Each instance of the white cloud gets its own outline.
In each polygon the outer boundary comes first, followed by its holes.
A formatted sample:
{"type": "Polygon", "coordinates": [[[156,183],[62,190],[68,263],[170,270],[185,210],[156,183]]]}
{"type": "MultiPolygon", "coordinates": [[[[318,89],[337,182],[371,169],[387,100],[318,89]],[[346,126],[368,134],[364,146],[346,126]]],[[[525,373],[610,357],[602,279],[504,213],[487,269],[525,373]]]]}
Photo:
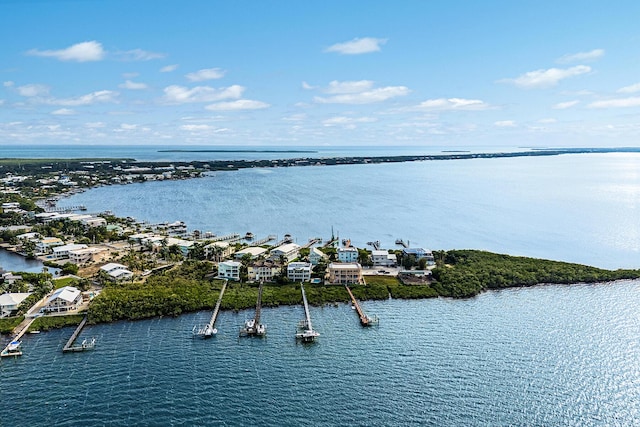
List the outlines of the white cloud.
{"type": "Polygon", "coordinates": [[[171,64],[173,65],[168,65],[161,68],[160,71],[164,73],[169,72],[175,71],[179,66],[178,64],[171,64]]]}
{"type": "Polygon", "coordinates": [[[289,116],[285,117],[282,118],[283,121],[293,122],[297,122],[304,121],[307,117],[308,116],[304,113],[300,113],[296,114],[293,114],[289,116]]]}
{"type": "Polygon", "coordinates": [[[357,54],[361,54],[380,51],[381,50],[380,46],[386,43],[387,39],[383,39],[368,37],[363,38],[356,38],[350,41],[335,44],[325,49],[324,52],[333,52],[350,55],[357,54]]]}
{"type": "Polygon", "coordinates": [[[123,78],[127,79],[131,79],[139,76],[141,74],[137,72],[127,72],[129,73],[124,73],[122,74],[123,78]]]}
{"type": "Polygon", "coordinates": [[[538,120],[538,123],[545,124],[550,124],[555,123],[558,121],[554,118],[545,118],[538,120]]]}
{"type": "Polygon", "coordinates": [[[439,98],[437,99],[432,99],[424,101],[410,109],[421,110],[446,111],[457,110],[470,111],[485,110],[491,108],[490,105],[481,100],[457,98],[439,98]]]}
{"type": "Polygon", "coordinates": [[[618,93],[633,93],[640,92],[640,83],[636,83],[631,85],[623,87],[617,90],[618,93]]]}
{"type": "Polygon", "coordinates": [[[12,81],[5,81],[4,83],[3,81],[3,86],[6,87],[12,87],[16,84],[12,81]]]}
{"type": "Polygon", "coordinates": [[[138,48],[126,51],[122,51],[114,52],[113,54],[118,60],[125,61],[145,61],[165,58],[166,54],[162,53],[152,52],[143,50],[138,48]]]}
{"type": "Polygon", "coordinates": [[[85,127],[87,128],[94,129],[103,128],[107,125],[103,122],[87,122],[86,124],[85,122],[85,127]]]}
{"type": "Polygon", "coordinates": [[[309,84],[305,81],[303,81],[302,84],[303,89],[307,90],[311,90],[316,89],[316,87],[309,84]]]}
{"type": "Polygon", "coordinates": [[[551,108],[555,109],[567,109],[572,107],[580,103],[580,101],[578,100],[574,100],[570,101],[562,102],[556,104],[551,108]]]}
{"type": "Polygon", "coordinates": [[[56,99],[54,98],[45,100],[45,103],[53,105],[68,106],[78,106],[89,105],[97,103],[116,102],[117,92],[106,90],[102,90],[83,95],[79,97],[62,99],[56,99]]]}
{"type": "Polygon", "coordinates": [[[219,68],[213,68],[209,69],[202,69],[195,72],[189,73],[184,76],[190,81],[195,82],[218,79],[224,77],[226,71],[219,68]]]}
{"type": "Polygon", "coordinates": [[[523,88],[548,88],[556,85],[562,80],[571,77],[591,72],[591,67],[583,65],[579,65],[565,69],[554,68],[544,69],[528,72],[516,78],[510,79],[505,79],[498,81],[504,83],[510,83],[523,88]]]}
{"type": "Polygon", "coordinates": [[[251,110],[264,109],[270,107],[270,105],[266,103],[260,101],[243,99],[239,99],[239,100],[227,102],[221,102],[209,105],[205,107],[207,110],[214,111],[228,111],[251,110]]]}
{"type": "Polygon", "coordinates": [[[48,94],[50,89],[48,86],[39,84],[30,84],[22,86],[16,88],[19,95],[26,97],[34,97],[46,95],[48,94]]]}
{"type": "Polygon", "coordinates": [[[588,105],[589,108],[615,108],[640,107],[640,97],[629,97],[627,98],[622,98],[606,100],[598,101],[593,102],[588,105]]]}
{"type": "Polygon", "coordinates": [[[226,99],[236,99],[241,97],[245,89],[244,87],[237,85],[233,85],[229,87],[217,89],[207,86],[198,86],[190,89],[182,86],[173,85],[164,88],[164,101],[168,103],[175,104],[202,102],[214,102],[226,99]]]}
{"type": "Polygon", "coordinates": [[[506,127],[504,128],[512,127],[510,128],[515,127],[517,126],[514,120],[504,120],[502,121],[498,121],[494,122],[494,125],[497,127],[506,127]]]}
{"type": "Polygon", "coordinates": [[[356,128],[356,125],[362,123],[369,123],[376,122],[377,119],[370,117],[354,117],[340,116],[336,116],[325,120],[322,122],[324,126],[330,127],[331,126],[343,126],[349,129],[353,129],[356,128]]]}
{"type": "Polygon", "coordinates": [[[134,82],[130,80],[126,80],[125,82],[119,85],[120,88],[132,90],[142,90],[147,89],[148,86],[144,83],[134,82]]]}
{"type": "Polygon", "coordinates": [[[132,124],[122,123],[120,126],[121,129],[126,130],[134,130],[138,128],[138,125],[136,124],[132,124]]]}
{"type": "Polygon", "coordinates": [[[77,113],[74,110],[65,108],[62,108],[51,112],[52,115],[73,115],[77,113]]]}
{"type": "Polygon", "coordinates": [[[564,64],[576,62],[593,61],[598,59],[605,55],[605,51],[602,49],[596,49],[586,52],[581,52],[573,54],[567,54],[559,58],[558,58],[556,62],[564,64]]]}
{"type": "Polygon", "coordinates": [[[335,80],[330,82],[328,87],[324,91],[325,93],[332,94],[346,94],[359,93],[367,90],[372,88],[374,83],[375,82],[367,80],[355,81],[348,81],[340,82],[335,80]]]}
{"type": "Polygon", "coordinates": [[[366,104],[380,102],[396,97],[407,95],[410,91],[406,86],[391,86],[379,88],[372,88],[374,82],[366,80],[361,81],[348,81],[344,82],[332,81],[324,91],[329,94],[333,94],[333,96],[325,97],[314,97],[314,102],[319,103],[328,104],[332,103],[343,104],[366,104]]]}
{"type": "Polygon", "coordinates": [[[204,124],[189,124],[187,125],[182,125],[181,124],[180,129],[188,131],[206,131],[216,129],[213,126],[204,124]]]}
{"type": "Polygon", "coordinates": [[[95,41],[88,41],[73,45],[64,49],[56,50],[43,50],[33,49],[26,52],[26,55],[44,57],[52,57],[62,61],[74,61],[78,62],[99,61],[105,58],[106,53],[99,42],[95,41]]]}

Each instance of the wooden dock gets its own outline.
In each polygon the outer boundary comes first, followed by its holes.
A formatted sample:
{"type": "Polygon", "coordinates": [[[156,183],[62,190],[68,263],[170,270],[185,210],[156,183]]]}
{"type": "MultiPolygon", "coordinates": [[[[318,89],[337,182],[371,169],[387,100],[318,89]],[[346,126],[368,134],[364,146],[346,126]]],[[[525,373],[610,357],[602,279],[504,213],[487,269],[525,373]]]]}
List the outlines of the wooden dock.
{"type": "Polygon", "coordinates": [[[194,336],[198,336],[204,338],[209,338],[217,334],[217,329],[215,328],[215,324],[220,308],[223,297],[228,282],[229,281],[225,280],[221,289],[219,296],[209,323],[203,326],[195,325],[192,331],[194,336]]]}
{"type": "Polygon", "coordinates": [[[21,356],[22,352],[19,347],[20,347],[20,339],[27,331],[36,318],[34,317],[30,319],[26,319],[19,325],[14,330],[21,328],[18,332],[10,341],[7,345],[0,353],[1,357],[21,356]]]}
{"type": "Polygon", "coordinates": [[[266,333],[266,325],[262,325],[260,322],[261,312],[261,304],[263,288],[263,281],[261,281],[259,286],[256,307],[255,315],[253,319],[250,319],[245,322],[245,326],[240,331],[240,336],[256,336],[263,337],[266,333]]]}
{"type": "Polygon", "coordinates": [[[45,212],[50,213],[63,213],[75,211],[85,211],[87,210],[86,206],[82,205],[79,205],[75,206],[64,206],[56,207],[58,206],[47,207],[45,208],[45,212]]]}
{"type": "Polygon", "coordinates": [[[95,346],[95,337],[90,340],[83,340],[80,345],[74,346],[74,343],[87,322],[88,316],[85,315],[81,322],[63,348],[63,353],[72,352],[80,352],[93,349],[95,346]]]}
{"type": "Polygon", "coordinates": [[[301,283],[301,289],[302,295],[305,314],[305,318],[298,324],[299,331],[296,335],[296,339],[300,339],[304,342],[313,342],[320,334],[313,329],[308,303],[303,285],[301,283]]]}
{"type": "Polygon", "coordinates": [[[357,300],[350,289],[348,285],[344,285],[351,299],[353,307],[354,307],[360,319],[361,325],[366,327],[367,326],[378,324],[378,320],[377,315],[371,318],[365,314],[357,300]]]}

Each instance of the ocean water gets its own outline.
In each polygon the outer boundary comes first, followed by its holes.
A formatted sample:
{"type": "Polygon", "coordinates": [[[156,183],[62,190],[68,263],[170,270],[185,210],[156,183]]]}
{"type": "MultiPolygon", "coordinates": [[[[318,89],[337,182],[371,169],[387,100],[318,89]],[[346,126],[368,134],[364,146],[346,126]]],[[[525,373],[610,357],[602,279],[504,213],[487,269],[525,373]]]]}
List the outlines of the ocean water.
{"type": "Polygon", "coordinates": [[[218,235],[251,231],[257,236],[292,234],[299,244],[318,236],[328,239],[332,230],[342,238],[350,238],[356,246],[365,246],[367,242],[379,240],[385,248],[393,248],[397,238],[432,249],[470,248],[581,263],[608,268],[638,268],[640,264],[640,153],[588,154],[536,157],[433,161],[388,164],[254,169],[214,173],[202,179],[110,186],[93,189],[61,201],[60,205],[85,205],[93,212],[111,210],[117,215],[153,222],[184,220],[191,230],[210,231],[218,235]]]}
{"type": "Polygon", "coordinates": [[[311,315],[321,336],[311,345],[296,344],[293,327],[304,314],[301,306],[264,310],[262,320],[269,326],[266,339],[237,338],[238,327],[253,311],[221,312],[217,326],[220,334],[208,341],[190,338],[191,325],[206,320],[210,313],[203,312],[169,318],[86,327],[79,339],[96,336],[98,345],[93,352],[62,354],[61,350],[72,328],[24,337],[25,356],[0,362],[2,425],[59,426],[328,425],[532,426],[632,426],[640,417],[640,314],[640,281],[625,281],[603,285],[549,286],[489,292],[468,300],[379,301],[363,303],[364,310],[381,318],[380,326],[363,330],[349,305],[311,307],[311,315]]]}

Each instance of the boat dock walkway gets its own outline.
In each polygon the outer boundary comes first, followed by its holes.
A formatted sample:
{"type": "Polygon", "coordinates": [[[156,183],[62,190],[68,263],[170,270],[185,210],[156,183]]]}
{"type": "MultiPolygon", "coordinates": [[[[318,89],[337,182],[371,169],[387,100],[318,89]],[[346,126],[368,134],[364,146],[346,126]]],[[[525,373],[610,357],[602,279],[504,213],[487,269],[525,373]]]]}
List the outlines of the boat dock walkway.
{"type": "Polygon", "coordinates": [[[222,287],[212,315],[208,325],[210,329],[214,329],[215,324],[220,308],[224,293],[225,292],[228,281],[226,279],[222,287]]]}
{"type": "Polygon", "coordinates": [[[362,326],[370,326],[378,323],[377,317],[371,318],[366,315],[360,306],[360,305],[347,284],[345,287],[351,299],[353,307],[354,307],[359,317],[362,326]]]}
{"type": "Polygon", "coordinates": [[[27,318],[16,327],[13,332],[18,331],[16,335],[12,338],[5,348],[0,352],[0,356],[4,357],[13,356],[21,356],[22,352],[19,348],[19,341],[22,336],[26,333],[33,322],[35,321],[36,317],[27,318]],[[13,345],[18,341],[18,347],[13,345]]]}
{"type": "Polygon", "coordinates": [[[307,299],[303,284],[301,284],[301,290],[303,301],[304,308],[305,312],[305,318],[300,322],[299,327],[300,331],[296,334],[296,338],[301,339],[305,342],[311,342],[315,340],[320,334],[313,330],[311,318],[307,299]]]}
{"type": "Polygon", "coordinates": [[[268,242],[276,239],[276,236],[274,235],[270,235],[262,239],[256,240],[255,239],[252,243],[253,246],[259,246],[264,244],[268,242]]]}
{"type": "Polygon", "coordinates": [[[225,280],[222,287],[217,301],[212,315],[210,319],[209,323],[203,326],[199,325],[194,326],[192,332],[194,336],[205,338],[209,338],[217,334],[217,329],[215,328],[215,324],[220,308],[223,297],[228,282],[229,281],[225,280]]]}
{"type": "Polygon", "coordinates": [[[72,206],[48,207],[44,208],[46,213],[62,213],[76,211],[85,211],[87,210],[86,206],[82,205],[78,205],[76,206],[72,206]]]}
{"type": "Polygon", "coordinates": [[[81,345],[75,346],[73,345],[82,330],[87,322],[88,316],[85,315],[83,319],[74,332],[63,348],[63,353],[72,352],[80,352],[92,349],[95,347],[95,338],[88,340],[84,339],[81,345]]]}
{"type": "Polygon", "coordinates": [[[318,243],[322,243],[322,238],[316,237],[318,238],[311,238],[307,243],[300,247],[303,248],[309,248],[314,245],[318,243]]]}
{"type": "Polygon", "coordinates": [[[234,241],[238,241],[242,239],[239,234],[235,233],[231,234],[225,235],[222,236],[218,236],[210,239],[208,239],[214,242],[219,241],[228,241],[232,242],[234,241]]]}
{"type": "Polygon", "coordinates": [[[406,243],[401,239],[397,239],[395,242],[396,245],[399,245],[405,247],[403,248],[408,248],[409,246],[409,242],[406,242],[406,243]]]}
{"type": "Polygon", "coordinates": [[[250,319],[245,322],[245,326],[240,331],[240,336],[264,336],[266,333],[266,326],[261,324],[260,325],[261,311],[261,305],[263,289],[263,281],[261,281],[259,286],[256,307],[255,315],[253,319],[250,319]]]}

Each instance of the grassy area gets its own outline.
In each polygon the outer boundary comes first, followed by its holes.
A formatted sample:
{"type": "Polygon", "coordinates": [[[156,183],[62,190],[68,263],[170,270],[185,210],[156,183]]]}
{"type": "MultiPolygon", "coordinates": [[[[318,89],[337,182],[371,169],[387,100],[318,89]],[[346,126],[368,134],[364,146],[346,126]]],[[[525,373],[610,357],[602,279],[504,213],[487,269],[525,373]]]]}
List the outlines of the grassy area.
{"type": "Polygon", "coordinates": [[[29,327],[29,331],[47,331],[53,329],[57,329],[69,326],[75,326],[79,324],[83,319],[84,315],[80,314],[79,315],[59,316],[45,316],[37,318],[29,327]]]}
{"type": "Polygon", "coordinates": [[[54,287],[55,289],[59,289],[63,287],[68,286],[77,279],[69,277],[66,278],[58,279],[53,280],[54,287]]]}
{"type": "Polygon", "coordinates": [[[0,319],[0,334],[10,334],[16,326],[20,324],[24,319],[24,316],[18,316],[20,317],[4,318],[0,319]]]}

